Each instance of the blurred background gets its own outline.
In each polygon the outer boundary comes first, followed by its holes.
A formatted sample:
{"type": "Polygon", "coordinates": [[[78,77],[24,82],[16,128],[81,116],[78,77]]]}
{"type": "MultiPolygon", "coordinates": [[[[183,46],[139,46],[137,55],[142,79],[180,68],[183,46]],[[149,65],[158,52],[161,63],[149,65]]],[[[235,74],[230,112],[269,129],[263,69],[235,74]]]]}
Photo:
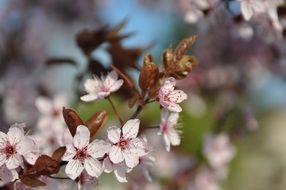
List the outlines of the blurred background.
{"type": "MultiPolygon", "coordinates": [[[[29,127],[36,128],[40,114],[35,105],[36,97],[43,96],[52,98],[58,94],[65,94],[70,106],[78,111],[82,118],[86,119],[99,109],[107,109],[112,123],[115,118],[111,109],[106,101],[100,101],[93,104],[84,104],[78,99],[83,92],[83,81],[92,74],[98,74],[110,68],[110,64],[116,64],[124,69],[137,82],[139,72],[134,68],[121,66],[130,62],[140,68],[142,64],[143,55],[149,53],[153,55],[156,63],[160,65],[162,52],[167,48],[174,47],[183,39],[191,35],[198,35],[197,41],[191,48],[189,53],[198,59],[199,64],[185,79],[178,81],[177,87],[188,93],[189,98],[183,105],[184,110],[180,119],[182,127],[182,144],[168,153],[162,151],[156,141],[156,131],[148,131],[155,134],[149,140],[154,148],[154,153],[157,160],[153,172],[154,180],[143,185],[133,176],[134,180],[122,185],[108,177],[99,182],[98,189],[111,189],[114,185],[119,189],[171,189],[214,190],[218,189],[233,190],[284,190],[286,183],[286,114],[286,47],[285,32],[286,20],[285,1],[268,1],[274,3],[267,7],[277,14],[266,12],[255,15],[248,21],[242,15],[239,1],[229,0],[71,0],[0,0],[0,130],[6,132],[13,122],[26,122],[29,127]],[[227,175],[218,180],[202,171],[202,180],[194,167],[198,162],[209,167],[203,155],[206,135],[227,134],[233,150],[233,157],[224,171],[227,175]],[[101,30],[106,33],[122,23],[121,33],[126,35],[119,46],[114,47],[104,43],[88,52],[82,45],[81,33],[101,30]],[[94,65],[98,62],[102,63],[100,67],[94,65]]],[[[160,106],[152,104],[146,108],[140,117],[146,125],[160,122],[160,106]]],[[[115,103],[126,118],[133,112],[126,107],[128,96],[122,92],[114,96],[115,103]]]]}

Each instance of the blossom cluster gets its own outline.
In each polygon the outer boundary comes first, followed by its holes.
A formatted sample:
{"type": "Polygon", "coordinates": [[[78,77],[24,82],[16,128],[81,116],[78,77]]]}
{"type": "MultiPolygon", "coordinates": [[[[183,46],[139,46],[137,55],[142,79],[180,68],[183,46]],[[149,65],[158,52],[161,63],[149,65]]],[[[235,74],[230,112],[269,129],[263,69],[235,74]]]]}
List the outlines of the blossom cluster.
{"type": "MultiPolygon", "coordinates": [[[[79,188],[95,183],[104,172],[107,173],[114,172],[115,176],[119,182],[127,182],[126,174],[131,172],[136,167],[142,171],[147,180],[152,180],[151,176],[148,169],[153,166],[155,162],[151,149],[146,138],[140,135],[140,120],[136,118],[130,118],[124,124],[122,121],[120,126],[110,126],[107,130],[107,136],[106,140],[94,138],[95,132],[87,124],[79,122],[74,122],[79,116],[67,116],[65,107],[68,102],[63,94],[56,96],[53,101],[43,97],[37,98],[35,104],[41,114],[37,127],[36,133],[29,135],[24,132],[26,128],[24,124],[15,124],[11,126],[7,134],[0,132],[0,148],[1,186],[13,182],[16,189],[18,186],[27,187],[32,183],[30,177],[39,176],[35,179],[41,186],[49,181],[43,176],[50,176],[58,173],[60,165],[65,165],[65,173],[68,178],[77,182],[79,188]],[[45,167],[40,163],[44,161],[55,164],[55,171],[40,171],[39,167],[45,167]],[[57,153],[61,152],[59,158],[57,153]]],[[[161,80],[159,88],[153,100],[159,103],[162,109],[162,115],[158,135],[162,135],[165,143],[166,150],[169,151],[171,146],[178,146],[180,143],[180,131],[176,130],[179,117],[179,113],[182,109],[179,103],[187,99],[187,94],[181,90],[175,89],[176,79],[172,77],[167,77],[161,80]]],[[[84,85],[87,95],[83,95],[80,99],[85,102],[94,101],[100,99],[110,99],[110,95],[114,92],[120,89],[124,82],[122,79],[118,79],[118,75],[116,71],[111,71],[106,77],[87,79],[84,85]]],[[[100,115],[95,118],[99,120],[100,115]]]]}

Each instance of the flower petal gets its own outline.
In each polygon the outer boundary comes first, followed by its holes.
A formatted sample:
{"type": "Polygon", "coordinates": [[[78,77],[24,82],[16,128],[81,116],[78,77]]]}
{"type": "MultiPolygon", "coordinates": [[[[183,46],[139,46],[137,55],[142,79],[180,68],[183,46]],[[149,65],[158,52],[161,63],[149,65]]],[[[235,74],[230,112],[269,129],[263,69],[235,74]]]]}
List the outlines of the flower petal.
{"type": "Polygon", "coordinates": [[[21,141],[24,136],[24,130],[22,126],[24,126],[16,123],[12,125],[9,129],[8,134],[7,132],[8,139],[11,145],[15,145],[17,143],[21,141]]]}
{"type": "Polygon", "coordinates": [[[16,151],[21,155],[27,154],[28,153],[32,151],[34,147],[34,143],[32,139],[30,139],[27,137],[23,139],[18,143],[16,145],[16,151]]]}
{"type": "Polygon", "coordinates": [[[146,143],[143,139],[139,138],[135,138],[129,141],[129,150],[130,152],[138,155],[139,156],[141,156],[145,154],[146,152],[146,143]]]}
{"type": "Polygon", "coordinates": [[[76,148],[81,149],[85,147],[89,144],[90,137],[90,133],[88,128],[87,127],[83,125],[79,125],[77,128],[76,133],[74,137],[74,145],[76,148]]]}
{"type": "Polygon", "coordinates": [[[115,171],[114,169],[114,173],[116,177],[119,182],[124,183],[128,182],[126,178],[126,170],[122,167],[118,167],[115,171]]]}
{"type": "Polygon", "coordinates": [[[173,91],[175,86],[176,82],[175,78],[171,77],[167,79],[166,80],[162,87],[161,88],[159,94],[161,91],[162,95],[170,94],[169,93],[173,91]]]}
{"type": "Polygon", "coordinates": [[[8,139],[6,134],[0,131],[0,149],[2,149],[6,146],[8,139]]]}
{"type": "Polygon", "coordinates": [[[168,122],[172,124],[172,125],[176,125],[178,121],[179,117],[179,113],[175,112],[174,112],[170,113],[170,114],[168,118],[168,122]]]}
{"type": "Polygon", "coordinates": [[[87,151],[90,156],[94,158],[98,158],[102,157],[107,153],[108,153],[111,147],[111,144],[106,142],[103,140],[94,140],[93,142],[88,145],[87,151]]]}
{"type": "Polygon", "coordinates": [[[88,94],[80,97],[81,100],[85,102],[88,102],[93,101],[99,98],[98,97],[95,93],[90,93],[92,94],[88,94]]]}
{"type": "Polygon", "coordinates": [[[168,152],[170,151],[170,142],[169,137],[165,134],[163,134],[164,144],[165,142],[165,147],[168,152]]]}
{"type": "Polygon", "coordinates": [[[55,96],[53,103],[54,105],[54,109],[61,111],[62,111],[63,107],[67,105],[67,96],[66,96],[63,94],[57,94],[59,95],[55,96]]]}
{"type": "Polygon", "coordinates": [[[45,115],[50,115],[52,112],[53,108],[51,100],[45,97],[38,97],[35,101],[35,105],[40,112],[45,115]]]}
{"type": "Polygon", "coordinates": [[[121,129],[117,127],[113,126],[115,127],[109,127],[107,130],[108,139],[113,143],[115,144],[115,143],[119,142],[121,133],[121,129]]]}
{"type": "Polygon", "coordinates": [[[121,79],[117,81],[111,86],[110,86],[109,90],[111,91],[109,92],[115,92],[116,91],[123,85],[124,81],[121,79]]]}
{"type": "Polygon", "coordinates": [[[69,144],[70,145],[66,145],[66,151],[62,158],[63,161],[68,161],[72,159],[73,159],[76,154],[76,150],[73,145],[69,144]]]}
{"type": "Polygon", "coordinates": [[[115,71],[111,71],[106,77],[104,81],[104,87],[105,85],[108,89],[109,88],[114,84],[115,84],[116,80],[117,82],[118,77],[117,73],[115,71]]]}
{"type": "Polygon", "coordinates": [[[7,159],[6,164],[7,168],[10,169],[15,169],[20,166],[23,162],[23,159],[22,158],[19,154],[15,154],[13,155],[7,159]]]}
{"type": "Polygon", "coordinates": [[[180,137],[179,133],[177,132],[175,128],[173,128],[173,127],[169,129],[168,134],[167,134],[171,144],[174,146],[180,145],[181,140],[180,137]]]}
{"type": "Polygon", "coordinates": [[[86,92],[91,93],[92,93],[96,92],[99,87],[103,85],[102,84],[101,80],[97,79],[99,78],[94,77],[94,79],[87,79],[85,83],[84,84],[84,85],[86,92]]]}
{"type": "Polygon", "coordinates": [[[37,160],[39,156],[39,153],[35,152],[31,152],[29,153],[24,155],[25,160],[29,163],[29,164],[34,165],[37,160]]]}
{"type": "Polygon", "coordinates": [[[187,99],[187,94],[181,90],[175,90],[171,92],[168,96],[170,99],[170,101],[177,103],[181,103],[183,101],[187,99]]]}
{"type": "Polygon", "coordinates": [[[97,160],[90,157],[86,159],[85,159],[84,163],[84,167],[87,172],[90,176],[96,177],[98,178],[101,174],[103,171],[103,169],[101,163],[97,160]]]}
{"type": "Polygon", "coordinates": [[[103,164],[104,172],[109,173],[111,173],[113,170],[113,165],[110,160],[109,157],[107,157],[103,160],[103,164]]]}
{"type": "Polygon", "coordinates": [[[0,182],[2,186],[2,184],[6,185],[4,184],[14,181],[16,179],[18,179],[18,173],[14,170],[10,170],[6,168],[8,167],[4,166],[2,167],[0,167],[0,174],[1,178],[0,182]]]}
{"type": "Polygon", "coordinates": [[[4,165],[6,161],[6,155],[2,153],[0,153],[0,167],[4,165]]]}
{"type": "Polygon", "coordinates": [[[167,108],[169,111],[174,112],[181,112],[182,110],[182,108],[180,107],[181,106],[175,103],[170,103],[167,108]]]}
{"type": "Polygon", "coordinates": [[[124,158],[122,154],[121,148],[115,145],[113,146],[112,146],[109,152],[109,156],[111,161],[116,164],[121,162],[125,159],[124,158]]]}
{"type": "Polygon", "coordinates": [[[66,166],[65,171],[65,172],[67,175],[69,177],[74,180],[80,175],[84,168],[84,167],[80,161],[79,160],[75,160],[74,159],[70,160],[66,166]]]}
{"type": "Polygon", "coordinates": [[[122,151],[123,156],[125,160],[126,165],[130,168],[133,168],[139,164],[139,157],[138,155],[131,152],[127,149],[126,149],[122,151]]]}
{"type": "Polygon", "coordinates": [[[128,120],[124,125],[122,129],[122,131],[124,139],[126,139],[135,138],[137,135],[139,130],[140,120],[138,119],[130,119],[132,120],[128,120]]]}

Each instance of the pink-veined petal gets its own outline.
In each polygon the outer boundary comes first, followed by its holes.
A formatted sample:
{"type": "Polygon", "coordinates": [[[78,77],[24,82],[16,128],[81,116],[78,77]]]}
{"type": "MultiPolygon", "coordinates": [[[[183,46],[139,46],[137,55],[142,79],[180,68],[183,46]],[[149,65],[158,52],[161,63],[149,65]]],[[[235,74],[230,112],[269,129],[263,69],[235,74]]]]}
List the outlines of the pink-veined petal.
{"type": "Polygon", "coordinates": [[[115,92],[116,91],[123,85],[124,81],[121,79],[117,81],[111,86],[110,86],[109,90],[111,91],[109,92],[115,92]]]}
{"type": "Polygon", "coordinates": [[[39,153],[37,152],[31,152],[24,155],[25,160],[29,163],[29,164],[34,165],[39,156],[39,153]]]}
{"type": "Polygon", "coordinates": [[[2,149],[6,146],[8,139],[7,135],[4,133],[0,131],[0,149],[2,149]]]}
{"type": "Polygon", "coordinates": [[[27,154],[28,153],[32,151],[34,147],[34,141],[31,139],[27,137],[25,137],[25,138],[20,141],[20,142],[16,144],[16,151],[21,155],[27,154]]]}
{"type": "Polygon", "coordinates": [[[117,127],[113,126],[115,127],[109,127],[107,130],[107,134],[108,138],[111,142],[115,144],[115,143],[119,142],[121,133],[121,129],[117,127]]]}
{"type": "Polygon", "coordinates": [[[20,166],[23,162],[23,160],[21,156],[22,155],[16,154],[13,155],[7,159],[6,164],[7,168],[10,169],[15,169],[20,166]]]}
{"type": "Polygon", "coordinates": [[[93,101],[99,98],[98,97],[95,93],[90,93],[92,94],[88,94],[80,97],[81,100],[85,102],[88,102],[93,101]]]}
{"type": "Polygon", "coordinates": [[[69,161],[67,165],[66,164],[65,172],[69,178],[73,179],[74,180],[80,175],[84,168],[84,167],[80,161],[79,160],[75,160],[73,159],[69,161]]]}
{"type": "Polygon", "coordinates": [[[66,145],[66,151],[62,158],[63,161],[68,161],[72,159],[73,159],[76,154],[76,150],[73,145],[69,144],[70,145],[66,145]]]}
{"type": "Polygon", "coordinates": [[[129,150],[130,152],[138,155],[139,156],[141,156],[145,154],[146,152],[146,144],[143,139],[139,138],[135,138],[129,141],[129,150]]]}
{"type": "Polygon", "coordinates": [[[104,87],[105,85],[108,89],[109,88],[117,81],[118,77],[117,73],[115,71],[111,71],[106,77],[104,81],[104,87]]]}
{"type": "Polygon", "coordinates": [[[99,87],[100,88],[102,85],[102,84],[101,80],[96,77],[92,78],[94,79],[87,79],[85,83],[84,84],[85,89],[87,93],[93,93],[97,91],[99,87]]]}
{"type": "Polygon", "coordinates": [[[114,173],[116,177],[119,182],[124,183],[128,182],[126,178],[126,170],[122,167],[117,168],[115,171],[114,169],[114,173]]]}
{"type": "Polygon", "coordinates": [[[170,113],[170,114],[168,118],[168,122],[172,124],[172,125],[176,125],[178,121],[179,117],[179,113],[175,112],[174,112],[170,113]]]}
{"type": "Polygon", "coordinates": [[[113,146],[112,146],[109,152],[109,156],[111,161],[116,164],[122,162],[124,159],[124,157],[123,157],[121,148],[115,145],[113,146]]]}
{"type": "Polygon", "coordinates": [[[170,98],[170,101],[177,103],[181,103],[183,101],[187,99],[187,94],[181,90],[175,90],[171,92],[168,97],[170,98]]]}
{"type": "Polygon", "coordinates": [[[176,146],[180,145],[181,140],[180,137],[179,133],[177,132],[175,128],[174,129],[173,127],[169,129],[168,134],[167,134],[170,141],[171,145],[176,146]]]}
{"type": "Polygon", "coordinates": [[[175,86],[176,82],[175,78],[171,77],[167,79],[166,79],[165,83],[163,85],[160,90],[164,95],[168,94],[173,91],[175,86]]]}
{"type": "Polygon", "coordinates": [[[14,145],[22,140],[24,136],[24,130],[22,126],[23,125],[18,125],[17,123],[15,124],[14,124],[10,127],[8,132],[7,134],[9,142],[12,145],[14,145]]]}
{"type": "Polygon", "coordinates": [[[79,125],[77,128],[76,133],[74,136],[74,146],[79,149],[81,149],[85,147],[89,144],[90,137],[90,133],[88,128],[87,127],[83,125],[79,125]]]}
{"type": "Polygon", "coordinates": [[[101,163],[97,160],[90,157],[89,157],[85,159],[84,163],[84,167],[87,172],[90,176],[96,177],[98,178],[101,174],[103,171],[103,169],[101,163]]]}
{"type": "Polygon", "coordinates": [[[87,150],[88,154],[92,157],[94,158],[98,158],[102,157],[107,153],[110,151],[111,145],[111,144],[106,142],[103,140],[95,140],[89,144],[87,150]]]}
{"type": "Polygon", "coordinates": [[[6,155],[0,152],[0,167],[4,165],[6,161],[6,155]]]}
{"type": "Polygon", "coordinates": [[[139,130],[140,120],[138,119],[131,119],[126,122],[122,128],[122,131],[124,139],[126,139],[135,138],[137,135],[139,130]]]}
{"type": "Polygon", "coordinates": [[[170,142],[169,137],[165,134],[163,134],[164,144],[165,142],[165,147],[168,152],[170,151],[170,142]]]}
{"type": "Polygon", "coordinates": [[[1,167],[0,168],[0,173],[1,179],[0,181],[1,185],[4,184],[11,182],[17,179],[18,179],[18,172],[17,174],[16,170],[10,170],[5,166],[1,167]]]}
{"type": "Polygon", "coordinates": [[[111,173],[113,170],[113,165],[110,160],[109,157],[106,157],[103,161],[103,166],[104,172],[109,173],[111,173]]]}
{"type": "Polygon", "coordinates": [[[175,103],[170,103],[167,108],[169,111],[174,112],[181,112],[182,110],[182,108],[180,107],[181,106],[175,103]]]}
{"type": "Polygon", "coordinates": [[[51,100],[45,97],[39,97],[35,100],[35,104],[37,108],[39,111],[40,112],[45,115],[50,115],[52,112],[53,108],[51,100]]]}
{"type": "Polygon", "coordinates": [[[122,153],[126,164],[129,168],[133,168],[139,164],[139,156],[136,154],[131,152],[127,149],[123,150],[122,153]]]}

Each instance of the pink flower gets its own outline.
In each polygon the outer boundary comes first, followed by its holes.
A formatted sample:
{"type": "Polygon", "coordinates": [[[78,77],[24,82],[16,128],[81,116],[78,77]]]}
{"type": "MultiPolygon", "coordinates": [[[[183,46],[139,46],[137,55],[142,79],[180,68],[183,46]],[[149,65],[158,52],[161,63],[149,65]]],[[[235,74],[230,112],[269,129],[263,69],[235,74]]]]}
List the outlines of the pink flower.
{"type": "Polygon", "coordinates": [[[208,135],[205,139],[203,152],[206,157],[208,160],[211,166],[215,169],[223,168],[234,156],[235,155],[235,151],[234,147],[230,144],[229,137],[225,134],[220,134],[216,136],[214,136],[208,135]]]}
{"type": "Polygon", "coordinates": [[[111,161],[116,164],[117,164],[125,160],[126,165],[130,168],[134,168],[139,162],[139,156],[144,154],[145,152],[145,145],[144,141],[140,138],[136,138],[137,134],[138,134],[140,121],[137,119],[131,119],[126,122],[122,128],[122,131],[120,128],[114,127],[110,127],[108,130],[108,138],[113,144],[109,152],[109,156],[111,161]]]}
{"type": "Polygon", "coordinates": [[[90,132],[86,126],[80,125],[77,129],[76,133],[73,139],[73,144],[66,145],[66,151],[62,159],[63,160],[68,162],[65,169],[67,176],[74,180],[81,174],[84,168],[88,174],[93,177],[99,177],[103,171],[101,163],[96,159],[102,157],[108,152],[110,148],[110,144],[102,140],[95,140],[89,143],[90,139],[90,132]]]}
{"type": "Polygon", "coordinates": [[[36,161],[38,157],[39,156],[37,147],[34,141],[29,137],[25,136],[23,127],[25,127],[24,123],[19,124],[15,123],[17,124],[12,125],[9,130],[7,134],[0,132],[0,166],[3,166],[5,164],[8,169],[14,169],[20,166],[23,162],[23,156],[25,159],[28,163],[33,165],[36,161]]]}
{"type": "Polygon", "coordinates": [[[220,189],[218,180],[217,180],[215,175],[212,171],[207,168],[200,168],[194,179],[191,183],[188,188],[188,190],[218,190],[220,189]]]}
{"type": "Polygon", "coordinates": [[[94,77],[94,79],[89,79],[85,82],[84,86],[86,91],[88,94],[81,97],[81,100],[87,102],[93,101],[98,99],[102,99],[108,96],[113,92],[117,91],[122,85],[123,84],[123,80],[122,79],[118,80],[118,76],[116,72],[115,71],[111,71],[105,78],[103,77],[102,76],[100,80],[98,77],[94,77]]]}
{"type": "Polygon", "coordinates": [[[177,121],[178,123],[179,114],[175,112],[169,112],[168,110],[164,109],[163,110],[161,116],[160,130],[159,135],[163,135],[163,137],[165,144],[166,149],[169,153],[170,149],[170,146],[179,146],[181,141],[179,133],[176,129],[177,121]]]}
{"type": "Polygon", "coordinates": [[[106,157],[103,162],[103,164],[104,172],[108,173],[112,173],[110,172],[114,171],[115,176],[119,182],[124,183],[128,182],[126,178],[126,174],[130,172],[133,169],[128,168],[124,162],[123,162],[116,164],[112,163],[109,157],[106,157]]]}
{"type": "Polygon", "coordinates": [[[158,97],[158,100],[162,106],[173,112],[181,112],[182,110],[182,109],[178,104],[187,99],[187,94],[185,93],[181,90],[175,90],[175,86],[176,82],[175,78],[171,77],[167,79],[166,80],[165,82],[159,91],[158,97]]]}

